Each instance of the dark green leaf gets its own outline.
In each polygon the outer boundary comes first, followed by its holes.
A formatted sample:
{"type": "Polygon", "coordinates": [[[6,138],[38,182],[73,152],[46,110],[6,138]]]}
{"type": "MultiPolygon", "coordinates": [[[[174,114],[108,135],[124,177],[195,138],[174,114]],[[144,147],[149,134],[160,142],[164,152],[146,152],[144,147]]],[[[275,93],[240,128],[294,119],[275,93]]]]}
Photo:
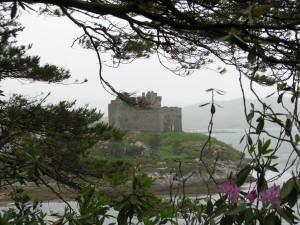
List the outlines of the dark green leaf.
{"type": "Polygon", "coordinates": [[[286,122],[285,130],[286,129],[291,129],[292,125],[292,123],[291,119],[287,119],[286,122]]]}
{"type": "Polygon", "coordinates": [[[258,146],[257,146],[259,154],[262,154],[262,147],[263,145],[261,140],[259,138],[258,142],[258,146]]]}
{"type": "Polygon", "coordinates": [[[297,188],[298,192],[300,192],[300,179],[298,177],[295,181],[297,188]]]}
{"type": "Polygon", "coordinates": [[[130,203],[134,205],[139,203],[139,201],[136,195],[132,195],[130,198],[130,203]]]}
{"type": "Polygon", "coordinates": [[[258,124],[256,130],[256,134],[260,134],[262,131],[264,127],[264,121],[265,120],[261,119],[258,124]]]}
{"type": "Polygon", "coordinates": [[[258,54],[263,55],[265,54],[265,50],[260,46],[262,45],[256,45],[256,49],[258,54]]]}
{"type": "Polygon", "coordinates": [[[218,207],[221,205],[224,205],[225,201],[224,202],[224,198],[219,198],[215,203],[214,205],[218,207]]]}
{"type": "Polygon", "coordinates": [[[273,152],[275,150],[271,149],[267,149],[269,150],[264,150],[263,153],[265,155],[273,152]]]}
{"type": "Polygon", "coordinates": [[[260,5],[256,7],[252,8],[252,13],[253,17],[257,17],[263,15],[264,15],[268,12],[271,7],[271,5],[263,4],[265,5],[260,5]]]}
{"type": "Polygon", "coordinates": [[[291,102],[294,103],[296,96],[294,94],[291,99],[291,102]]]}
{"type": "Polygon", "coordinates": [[[254,24],[253,19],[252,12],[251,10],[248,14],[248,20],[250,25],[252,26],[254,24]]]}
{"type": "Polygon", "coordinates": [[[299,134],[296,134],[295,137],[295,141],[298,143],[300,141],[300,137],[299,134]]]}
{"type": "MultiPolygon", "coordinates": [[[[278,83],[277,86],[277,90],[284,90],[285,89],[287,84],[285,83],[278,83]]],[[[285,93],[280,94],[282,95],[285,93]]]]}
{"type": "Polygon", "coordinates": [[[295,216],[285,208],[280,209],[282,210],[278,210],[278,212],[282,218],[288,222],[290,224],[292,224],[295,218],[295,216]]]}
{"type": "Polygon", "coordinates": [[[264,225],[276,225],[276,214],[273,212],[269,214],[265,217],[264,221],[264,225]]]}
{"type": "Polygon", "coordinates": [[[288,197],[288,196],[292,190],[295,186],[295,183],[292,177],[291,180],[290,178],[287,182],[286,181],[283,185],[281,189],[280,195],[283,200],[288,197]]]}
{"type": "Polygon", "coordinates": [[[254,213],[252,208],[246,208],[245,213],[245,223],[246,225],[250,224],[248,225],[253,225],[255,220],[260,216],[261,212],[259,214],[255,209],[254,213]]]}
{"type": "Polygon", "coordinates": [[[252,48],[248,54],[248,61],[251,65],[252,64],[256,61],[256,49],[254,48],[252,48]]]}
{"type": "Polygon", "coordinates": [[[210,199],[209,199],[207,203],[206,213],[209,215],[213,212],[213,205],[210,199]]]}
{"type": "Polygon", "coordinates": [[[296,204],[298,199],[297,192],[296,188],[293,188],[289,194],[289,195],[286,199],[288,203],[288,204],[292,209],[296,204]]]}
{"type": "Polygon", "coordinates": [[[235,215],[241,212],[245,211],[247,204],[245,203],[241,203],[243,204],[240,204],[236,207],[235,207],[232,209],[228,211],[227,215],[235,215]]]}
{"type": "Polygon", "coordinates": [[[213,103],[211,106],[211,114],[214,114],[215,112],[215,107],[213,103]]]}
{"type": "Polygon", "coordinates": [[[294,178],[290,178],[285,184],[284,182],[280,195],[281,193],[282,204],[288,203],[291,208],[294,207],[297,202],[298,197],[297,194],[297,184],[294,180],[294,178]]]}
{"type": "Polygon", "coordinates": [[[243,38],[235,34],[233,34],[233,37],[240,41],[241,43],[248,44],[242,39],[243,38]]]}
{"type": "Polygon", "coordinates": [[[240,143],[242,143],[245,137],[245,135],[243,135],[239,142],[240,143]]]}
{"type": "Polygon", "coordinates": [[[287,119],[286,121],[285,128],[286,135],[289,136],[291,135],[292,123],[291,119],[287,119]]]}
{"type": "Polygon", "coordinates": [[[264,175],[266,173],[259,172],[261,173],[258,179],[257,184],[257,188],[258,192],[260,192],[268,188],[267,183],[267,182],[264,175]]]}
{"type": "Polygon", "coordinates": [[[283,93],[281,94],[280,94],[277,100],[278,104],[282,103],[282,101],[284,93],[283,93]]]}
{"type": "Polygon", "coordinates": [[[218,39],[220,41],[226,41],[230,40],[232,36],[230,35],[226,35],[218,39]]]}
{"type": "MultiPolygon", "coordinates": [[[[255,147],[253,146],[251,146],[249,150],[249,153],[253,153],[255,151],[255,147]]],[[[252,139],[251,138],[251,140],[252,140],[252,139]]]]}
{"type": "Polygon", "coordinates": [[[278,156],[272,155],[268,156],[265,156],[266,158],[271,160],[276,159],[278,159],[278,156]]]}
{"type": "Polygon", "coordinates": [[[270,139],[267,141],[262,145],[260,150],[262,154],[267,154],[273,151],[274,150],[268,150],[269,145],[270,147],[271,141],[270,139]]]}
{"type": "Polygon", "coordinates": [[[208,224],[212,225],[216,225],[215,221],[212,219],[208,220],[211,222],[208,224]]]}
{"type": "Polygon", "coordinates": [[[251,5],[245,9],[241,10],[241,13],[246,16],[247,15],[252,11],[253,5],[251,5]]]}
{"type": "Polygon", "coordinates": [[[215,89],[216,93],[220,95],[224,95],[226,92],[222,90],[218,89],[215,89]]]}
{"type": "Polygon", "coordinates": [[[20,2],[19,3],[19,4],[22,8],[24,11],[26,9],[24,3],[20,2]]]}
{"type": "Polygon", "coordinates": [[[16,1],[14,2],[13,3],[11,10],[11,19],[14,19],[16,15],[17,11],[17,2],[16,1]]]}
{"type": "Polygon", "coordinates": [[[221,108],[225,108],[221,106],[221,105],[214,103],[215,105],[221,108]]]}
{"type": "Polygon", "coordinates": [[[247,141],[248,139],[248,144],[250,145],[254,144],[253,143],[251,136],[249,134],[247,141]]]}
{"type": "Polygon", "coordinates": [[[204,90],[207,92],[214,92],[214,88],[210,88],[208,89],[204,90]]]}
{"type": "Polygon", "coordinates": [[[223,216],[220,222],[220,225],[232,225],[233,224],[233,220],[231,216],[223,216]]]}
{"type": "Polygon", "coordinates": [[[275,172],[279,172],[276,167],[271,166],[267,165],[264,167],[268,170],[275,172]]]}
{"type": "Polygon", "coordinates": [[[241,212],[240,212],[236,218],[235,216],[235,219],[237,223],[237,224],[242,225],[240,224],[244,224],[246,213],[245,211],[241,212]]]}
{"type": "Polygon", "coordinates": [[[267,96],[266,98],[272,97],[273,95],[277,93],[278,92],[274,92],[268,95],[267,96]]]}
{"type": "Polygon", "coordinates": [[[282,120],[281,120],[276,116],[278,115],[274,116],[271,114],[267,114],[268,117],[270,122],[278,124],[282,127],[284,126],[282,122],[282,120]]]}
{"type": "Polygon", "coordinates": [[[251,111],[247,116],[247,118],[246,118],[248,122],[250,122],[254,116],[254,112],[252,109],[251,111]]]}
{"type": "Polygon", "coordinates": [[[214,217],[217,217],[221,215],[222,214],[224,214],[225,210],[226,212],[227,207],[224,203],[223,205],[221,205],[216,209],[214,213],[214,217]]]}
{"type": "Polygon", "coordinates": [[[203,107],[211,103],[205,103],[199,106],[197,107],[203,107]]]}
{"type": "Polygon", "coordinates": [[[248,178],[250,173],[253,168],[253,167],[254,166],[248,165],[245,167],[237,174],[236,179],[235,181],[238,186],[239,186],[243,185],[246,179],[248,178]]]}
{"type": "Polygon", "coordinates": [[[268,150],[267,149],[270,145],[271,144],[271,140],[270,139],[266,141],[263,146],[264,150],[268,150]]]}

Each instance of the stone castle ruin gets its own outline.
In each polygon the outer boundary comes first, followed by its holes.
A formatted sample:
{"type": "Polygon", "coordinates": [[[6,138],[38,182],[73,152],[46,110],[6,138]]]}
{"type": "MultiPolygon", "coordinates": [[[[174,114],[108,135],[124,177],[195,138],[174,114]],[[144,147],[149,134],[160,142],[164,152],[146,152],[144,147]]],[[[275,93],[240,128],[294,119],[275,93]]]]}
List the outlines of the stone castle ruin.
{"type": "Polygon", "coordinates": [[[108,112],[109,124],[126,131],[149,131],[153,132],[174,131],[182,131],[182,121],[181,108],[175,107],[161,107],[161,103],[162,97],[151,91],[146,94],[142,93],[141,99],[145,101],[152,109],[137,109],[130,106],[118,98],[112,100],[108,107],[108,112]]]}

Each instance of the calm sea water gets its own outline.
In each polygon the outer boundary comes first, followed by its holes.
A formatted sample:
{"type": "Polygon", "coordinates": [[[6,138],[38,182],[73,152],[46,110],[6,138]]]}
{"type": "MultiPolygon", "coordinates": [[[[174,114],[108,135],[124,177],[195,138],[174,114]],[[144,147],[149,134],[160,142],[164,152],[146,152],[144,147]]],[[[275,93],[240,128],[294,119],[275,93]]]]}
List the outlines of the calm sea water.
{"type": "MultiPolygon", "coordinates": [[[[282,142],[279,149],[276,154],[279,159],[273,160],[273,164],[278,164],[276,168],[279,170],[279,173],[273,172],[267,172],[267,178],[272,182],[282,185],[282,183],[292,176],[292,170],[295,174],[299,174],[299,170],[298,170],[297,166],[299,162],[299,158],[293,150],[290,144],[286,142],[282,142]]],[[[242,138],[245,134],[245,130],[241,129],[225,129],[221,130],[217,130],[213,132],[212,136],[230,145],[240,151],[245,153],[246,157],[250,157],[247,151],[244,151],[246,143],[246,139],[245,137],[241,143],[242,138]]],[[[277,144],[276,140],[264,134],[260,137],[264,141],[271,140],[270,149],[275,148],[277,144]]],[[[278,136],[281,130],[277,128],[268,128],[267,130],[270,134],[274,136],[278,136]]],[[[253,135],[252,139],[255,140],[255,135],[253,135]]]]}

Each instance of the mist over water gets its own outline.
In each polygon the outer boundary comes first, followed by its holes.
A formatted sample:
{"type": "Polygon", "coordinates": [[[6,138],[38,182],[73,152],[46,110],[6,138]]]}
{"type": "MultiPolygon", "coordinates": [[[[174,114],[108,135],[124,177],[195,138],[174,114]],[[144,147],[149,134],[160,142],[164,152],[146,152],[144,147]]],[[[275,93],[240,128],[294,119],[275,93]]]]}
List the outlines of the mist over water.
{"type": "MultiPolygon", "coordinates": [[[[296,154],[293,150],[291,145],[287,142],[282,142],[281,146],[275,155],[279,158],[278,159],[274,159],[272,164],[278,164],[276,167],[280,173],[273,172],[269,171],[266,175],[267,180],[281,185],[288,179],[292,176],[292,170],[295,174],[295,175],[299,174],[299,168],[296,167],[299,162],[296,154]],[[286,171],[282,175],[278,177],[282,171],[286,171]]],[[[240,151],[245,153],[246,158],[250,158],[249,153],[245,151],[246,141],[245,137],[242,142],[240,142],[242,138],[245,134],[245,129],[223,129],[221,130],[217,130],[213,131],[212,136],[230,145],[240,151]]],[[[276,147],[277,143],[276,139],[269,137],[265,134],[261,134],[261,140],[264,141],[271,139],[271,144],[269,148],[273,149],[276,147]]],[[[278,136],[280,132],[280,128],[268,128],[266,129],[272,136],[278,136]]],[[[253,141],[255,141],[255,135],[252,136],[253,141]]]]}

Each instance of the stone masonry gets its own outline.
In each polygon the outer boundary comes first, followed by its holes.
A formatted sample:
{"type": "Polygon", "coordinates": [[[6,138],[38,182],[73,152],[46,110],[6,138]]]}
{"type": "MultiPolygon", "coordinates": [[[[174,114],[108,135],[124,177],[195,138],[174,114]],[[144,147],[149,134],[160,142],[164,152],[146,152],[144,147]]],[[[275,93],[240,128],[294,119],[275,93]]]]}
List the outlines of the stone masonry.
{"type": "Polygon", "coordinates": [[[108,106],[108,110],[109,124],[126,131],[150,131],[154,132],[173,131],[182,131],[182,121],[181,108],[175,107],[161,107],[161,102],[162,98],[152,91],[146,94],[146,96],[144,92],[140,98],[144,98],[151,107],[151,109],[137,109],[130,106],[124,102],[117,98],[111,102],[108,106]]]}

